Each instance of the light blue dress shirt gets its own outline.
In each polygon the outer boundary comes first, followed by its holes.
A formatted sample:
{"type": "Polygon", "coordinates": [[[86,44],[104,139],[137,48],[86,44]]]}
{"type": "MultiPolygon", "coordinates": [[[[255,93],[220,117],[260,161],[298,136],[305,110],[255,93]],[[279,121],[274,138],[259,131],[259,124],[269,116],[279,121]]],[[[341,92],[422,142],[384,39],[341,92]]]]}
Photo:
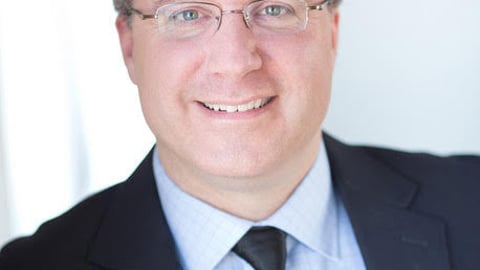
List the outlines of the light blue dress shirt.
{"type": "Polygon", "coordinates": [[[287,251],[286,270],[306,270],[310,269],[329,270],[362,270],[366,269],[348,217],[341,201],[333,190],[328,160],[324,145],[322,144],[318,157],[310,170],[304,179],[281,208],[268,218],[260,222],[253,222],[239,218],[216,208],[182,191],[165,173],[155,150],[153,162],[154,173],[160,198],[166,218],[173,235],[182,266],[186,270],[253,270],[250,265],[230,250],[238,240],[253,226],[271,226],[279,228],[287,233],[287,251]]]}

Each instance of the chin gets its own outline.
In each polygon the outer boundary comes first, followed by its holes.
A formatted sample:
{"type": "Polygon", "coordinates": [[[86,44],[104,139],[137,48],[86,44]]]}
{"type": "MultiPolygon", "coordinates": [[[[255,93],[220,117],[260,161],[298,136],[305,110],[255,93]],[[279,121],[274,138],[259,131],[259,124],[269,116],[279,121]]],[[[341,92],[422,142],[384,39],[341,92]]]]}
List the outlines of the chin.
{"type": "Polygon", "coordinates": [[[263,155],[243,155],[229,156],[223,155],[217,159],[211,159],[203,157],[198,160],[198,165],[205,173],[215,177],[224,178],[256,178],[268,175],[268,172],[272,171],[272,168],[275,168],[273,160],[259,157],[263,155]]]}

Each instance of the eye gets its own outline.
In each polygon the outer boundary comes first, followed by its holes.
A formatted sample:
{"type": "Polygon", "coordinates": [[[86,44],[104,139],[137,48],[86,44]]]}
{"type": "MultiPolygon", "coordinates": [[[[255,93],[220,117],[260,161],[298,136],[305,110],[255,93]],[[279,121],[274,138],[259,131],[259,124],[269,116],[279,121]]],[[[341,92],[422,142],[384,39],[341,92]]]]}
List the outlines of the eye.
{"type": "Polygon", "coordinates": [[[271,5],[266,7],[265,7],[263,12],[267,15],[270,16],[279,16],[286,12],[285,7],[278,5],[271,5]]]}
{"type": "Polygon", "coordinates": [[[212,19],[216,17],[215,15],[217,11],[215,6],[201,3],[179,3],[166,6],[164,13],[170,22],[176,25],[186,24],[190,25],[195,24],[202,24],[202,25],[210,23],[212,19]]]}
{"type": "Polygon", "coordinates": [[[297,16],[295,7],[290,4],[286,2],[280,1],[256,1],[258,2],[253,2],[251,6],[249,6],[248,14],[250,15],[252,21],[255,21],[256,24],[266,27],[284,27],[284,23],[291,23],[297,16]]]}
{"type": "Polygon", "coordinates": [[[170,19],[174,21],[183,21],[187,22],[196,20],[200,18],[201,16],[200,12],[198,10],[192,9],[188,9],[190,10],[183,10],[177,11],[170,16],[170,19]]]}
{"type": "Polygon", "coordinates": [[[292,6],[287,3],[278,2],[262,1],[257,2],[260,4],[256,9],[255,13],[259,16],[276,17],[283,17],[295,14],[295,10],[292,6]]]}

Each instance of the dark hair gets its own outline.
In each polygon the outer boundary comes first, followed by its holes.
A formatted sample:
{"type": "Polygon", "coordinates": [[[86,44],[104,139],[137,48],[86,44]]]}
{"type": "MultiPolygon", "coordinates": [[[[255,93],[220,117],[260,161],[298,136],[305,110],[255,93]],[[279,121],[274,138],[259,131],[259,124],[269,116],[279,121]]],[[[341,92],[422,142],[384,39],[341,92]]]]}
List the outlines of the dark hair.
{"type": "Polygon", "coordinates": [[[130,14],[130,8],[132,4],[132,0],[113,0],[114,7],[116,11],[117,11],[119,15],[124,15],[129,16],[130,14]]]}
{"type": "MultiPolygon", "coordinates": [[[[133,0],[113,0],[114,7],[118,14],[128,16],[132,15],[131,14],[130,9],[133,0]]],[[[331,0],[331,4],[333,7],[337,7],[342,1],[343,0],[331,0]]]]}

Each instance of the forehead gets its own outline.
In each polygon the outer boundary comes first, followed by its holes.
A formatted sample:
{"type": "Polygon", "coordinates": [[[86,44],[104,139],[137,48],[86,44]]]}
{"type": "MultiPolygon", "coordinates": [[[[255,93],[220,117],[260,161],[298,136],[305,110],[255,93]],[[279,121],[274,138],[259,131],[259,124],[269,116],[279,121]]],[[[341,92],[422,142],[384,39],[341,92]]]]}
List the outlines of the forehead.
{"type": "Polygon", "coordinates": [[[131,1],[135,3],[133,4],[138,4],[143,5],[147,7],[157,7],[162,5],[162,4],[174,2],[195,1],[205,2],[209,2],[219,4],[244,4],[248,2],[255,1],[253,0],[133,0],[131,1]]]}

